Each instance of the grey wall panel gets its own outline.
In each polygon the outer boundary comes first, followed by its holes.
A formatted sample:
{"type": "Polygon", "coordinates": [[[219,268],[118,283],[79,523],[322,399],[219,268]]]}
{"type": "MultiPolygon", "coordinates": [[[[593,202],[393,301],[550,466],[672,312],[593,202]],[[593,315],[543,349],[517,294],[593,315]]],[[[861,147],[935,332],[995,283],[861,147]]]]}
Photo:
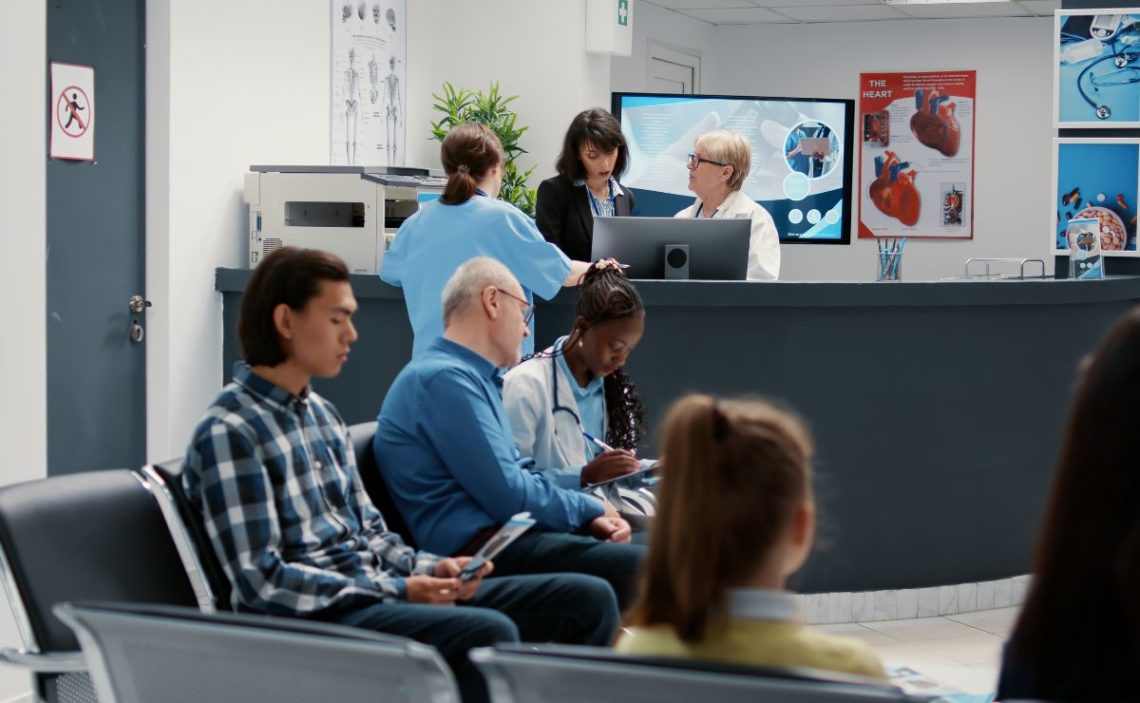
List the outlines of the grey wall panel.
{"type": "MultiPolygon", "coordinates": [[[[729,395],[755,394],[783,401],[807,418],[817,441],[816,481],[821,535],[815,554],[792,585],[805,592],[907,588],[994,579],[1026,572],[1080,357],[1090,350],[1116,318],[1140,300],[1140,277],[1091,282],[1056,281],[866,284],[818,283],[759,284],[638,282],[648,307],[647,332],[627,367],[650,408],[650,421],[657,427],[670,402],[689,390],[729,395]]],[[[334,401],[350,423],[373,419],[387,387],[410,354],[411,333],[400,293],[371,277],[354,277],[361,339],[340,378],[314,384],[334,401]]],[[[573,317],[573,292],[565,291],[551,303],[540,303],[536,319],[539,346],[568,331],[573,317]]],[[[237,354],[233,331],[236,305],[248,271],[219,271],[218,287],[225,295],[227,370],[237,354]]],[[[653,435],[643,452],[650,455],[656,442],[653,435]]]]}

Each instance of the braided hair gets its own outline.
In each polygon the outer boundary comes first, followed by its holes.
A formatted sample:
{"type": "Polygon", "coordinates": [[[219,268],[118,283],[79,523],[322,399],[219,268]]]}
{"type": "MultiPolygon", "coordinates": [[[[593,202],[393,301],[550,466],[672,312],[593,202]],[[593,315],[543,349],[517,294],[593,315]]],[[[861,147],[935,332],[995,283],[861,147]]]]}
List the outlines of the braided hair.
{"type": "MultiPolygon", "coordinates": [[[[619,268],[591,266],[583,277],[578,289],[576,311],[585,326],[576,326],[566,343],[567,347],[579,340],[587,327],[613,319],[629,318],[644,312],[644,303],[636,288],[619,268]]],[[[615,448],[635,450],[648,429],[645,421],[646,409],[643,401],[623,367],[604,378],[604,392],[608,426],[606,442],[615,448]]]]}

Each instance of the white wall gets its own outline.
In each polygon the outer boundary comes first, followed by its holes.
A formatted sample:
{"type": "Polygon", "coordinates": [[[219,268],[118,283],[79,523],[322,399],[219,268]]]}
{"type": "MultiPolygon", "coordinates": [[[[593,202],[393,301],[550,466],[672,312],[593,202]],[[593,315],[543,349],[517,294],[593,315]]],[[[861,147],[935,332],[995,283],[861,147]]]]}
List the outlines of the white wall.
{"type": "Polygon", "coordinates": [[[523,169],[537,165],[531,186],[552,175],[565,131],[574,115],[588,107],[610,106],[610,57],[585,53],[585,0],[530,0],[506,4],[493,0],[409,0],[408,123],[409,164],[439,166],[438,143],[430,140],[430,122],[440,117],[431,109],[433,93],[439,93],[445,80],[459,87],[486,90],[491,82],[499,81],[502,94],[520,96],[512,105],[519,115],[519,124],[530,128],[520,141],[529,153],[518,158],[523,169]]]}
{"type": "Polygon", "coordinates": [[[243,175],[251,164],[323,164],[329,161],[329,71],[330,31],[328,3],[309,0],[251,0],[235,3],[224,0],[159,0],[148,3],[148,93],[147,294],[155,304],[148,318],[148,456],[152,461],[181,455],[195,424],[222,384],[222,316],[220,296],[214,292],[214,268],[243,266],[245,261],[246,208],[242,200],[243,175]]]}
{"type": "MultiPolygon", "coordinates": [[[[648,45],[651,40],[672,49],[701,56],[702,65],[702,82],[717,73],[717,57],[715,49],[719,30],[713,25],[637,0],[633,20],[633,40],[631,57],[613,58],[611,74],[612,92],[635,92],[647,90],[648,74],[648,45]]],[[[702,84],[701,92],[710,92],[706,85],[702,84]]]]}
{"type": "MultiPolygon", "coordinates": [[[[1049,272],[1053,271],[1049,232],[1042,231],[1051,209],[1051,46],[1052,18],[997,18],[981,20],[926,20],[798,25],[719,27],[710,41],[697,47],[707,59],[702,78],[702,93],[815,96],[856,98],[860,72],[974,69],[977,74],[974,240],[970,241],[910,241],[906,250],[902,276],[909,280],[933,279],[961,273],[965,259],[978,256],[1043,258],[1049,272]]],[[[849,246],[784,245],[781,278],[787,280],[871,280],[876,256],[873,240],[856,240],[849,246]]],[[[645,78],[630,83],[627,68],[615,60],[614,89],[644,90],[645,78]]]]}
{"type": "MultiPolygon", "coordinates": [[[[330,29],[328,2],[309,0],[197,0],[153,0],[148,5],[148,96],[147,293],[155,305],[148,317],[148,456],[153,461],[180,455],[198,418],[220,388],[222,331],[221,297],[214,292],[214,268],[244,266],[246,209],[242,201],[242,177],[251,164],[327,164],[329,160],[330,29]]],[[[504,94],[521,96],[514,104],[520,123],[530,127],[522,142],[531,153],[521,158],[522,166],[539,165],[532,183],[551,172],[569,119],[587,106],[608,105],[610,59],[584,53],[584,1],[535,0],[506,7],[495,0],[409,0],[408,125],[409,165],[438,166],[438,143],[429,141],[432,97],[446,79],[459,86],[486,89],[491,81],[499,81],[504,94]]]]}
{"type": "MultiPolygon", "coordinates": [[[[8,484],[46,476],[46,276],[45,253],[46,231],[46,4],[41,2],[1,2],[0,7],[0,82],[4,95],[0,119],[0,259],[6,266],[0,281],[0,371],[0,443],[0,484],[8,484]]],[[[0,666],[0,700],[9,701],[30,691],[30,677],[15,668],[0,666]]],[[[5,598],[0,593],[0,644],[17,647],[20,641],[5,598]]]]}

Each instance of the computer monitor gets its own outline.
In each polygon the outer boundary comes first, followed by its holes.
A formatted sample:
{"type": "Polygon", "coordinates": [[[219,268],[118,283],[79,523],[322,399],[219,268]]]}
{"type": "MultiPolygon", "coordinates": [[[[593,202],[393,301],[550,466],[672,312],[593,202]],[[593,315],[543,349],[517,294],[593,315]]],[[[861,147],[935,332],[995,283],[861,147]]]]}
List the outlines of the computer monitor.
{"type": "Polygon", "coordinates": [[[854,100],[841,98],[800,98],[615,92],[611,109],[620,122],[629,153],[629,168],[621,177],[621,187],[634,191],[636,215],[669,216],[692,204],[694,197],[688,186],[687,154],[693,151],[696,137],[715,129],[727,129],[745,136],[751,147],[750,171],[740,188],[742,193],[764,207],[772,217],[781,243],[846,245],[850,240],[853,160],[854,100]]]}
{"type": "Polygon", "coordinates": [[[626,272],[630,278],[641,279],[746,280],[751,220],[744,218],[595,217],[593,227],[592,259],[613,258],[630,267],[626,272]],[[671,257],[666,261],[667,248],[671,257]]]}

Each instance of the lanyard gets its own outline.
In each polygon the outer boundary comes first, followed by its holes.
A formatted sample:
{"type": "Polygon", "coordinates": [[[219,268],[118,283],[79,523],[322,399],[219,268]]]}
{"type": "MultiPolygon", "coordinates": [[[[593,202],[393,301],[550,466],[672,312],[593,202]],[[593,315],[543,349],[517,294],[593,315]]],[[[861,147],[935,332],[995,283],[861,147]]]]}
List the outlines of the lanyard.
{"type": "MultiPolygon", "coordinates": [[[[699,206],[693,218],[699,218],[703,209],[703,202],[699,206]]],[[[714,210],[710,216],[710,218],[714,218],[719,210],[719,207],[714,210]]]]}

